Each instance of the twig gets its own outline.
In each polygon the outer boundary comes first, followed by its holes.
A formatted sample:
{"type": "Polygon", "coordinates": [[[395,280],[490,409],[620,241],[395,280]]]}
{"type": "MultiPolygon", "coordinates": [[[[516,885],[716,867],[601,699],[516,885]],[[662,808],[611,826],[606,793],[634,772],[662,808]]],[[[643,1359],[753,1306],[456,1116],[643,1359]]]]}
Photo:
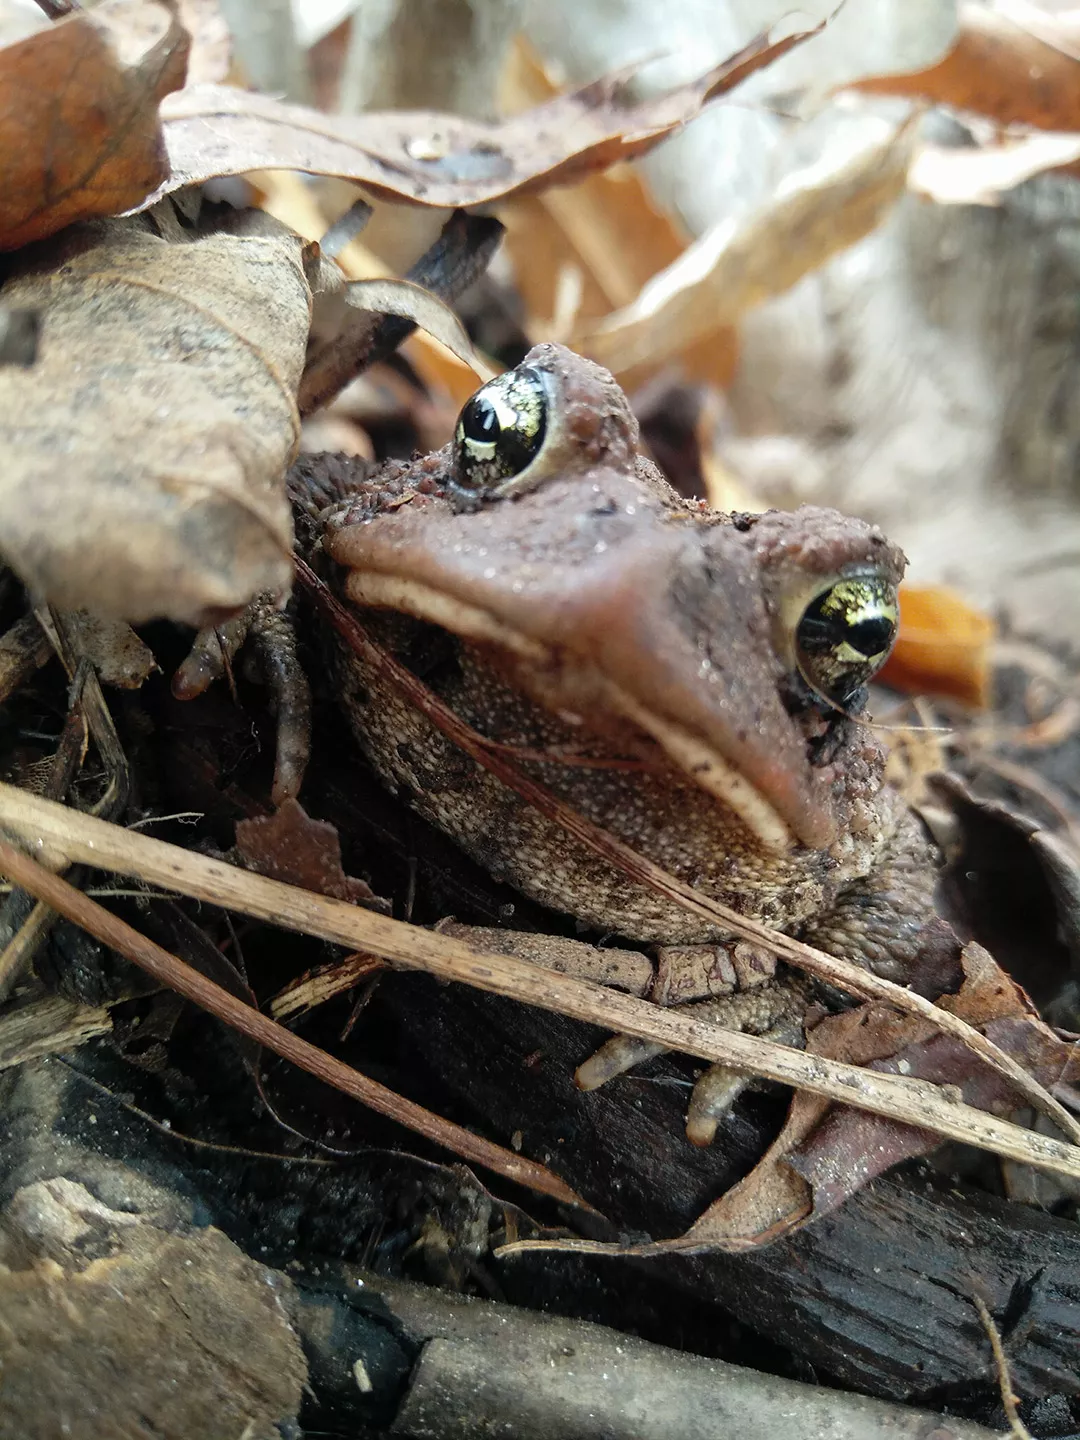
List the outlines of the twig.
{"type": "Polygon", "coordinates": [[[19,1001],[4,1008],[0,1015],[0,1071],[50,1055],[76,1049],[88,1040],[112,1032],[113,1019],[107,1006],[89,1007],[57,995],[45,995],[28,1001],[19,1001]]]}
{"type": "Polygon", "coordinates": [[[972,1302],[979,1316],[991,1346],[1003,1406],[1009,1426],[1009,1433],[1016,1440],[1034,1440],[1030,1432],[1021,1420],[1018,1411],[1018,1398],[1012,1388],[1010,1372],[1000,1333],[988,1307],[980,1296],[972,1295],[972,1302]]]}
{"type": "Polygon", "coordinates": [[[36,0],[38,7],[48,17],[53,20],[59,20],[70,14],[77,13],[81,8],[77,0],[36,0]]]}
{"type": "Polygon", "coordinates": [[[952,1035],[1015,1085],[1016,1089],[1075,1142],[1080,1142],[1080,1124],[1019,1064],[961,1018],[897,984],[772,929],[695,890],[555,798],[545,787],[533,781],[439,700],[414,674],[370,640],[354,613],[342,605],[300,557],[296,558],[297,573],[319,606],[357,654],[374,667],[449,738],[508,787],[613,866],[719,928],[759,944],[797,968],[850,993],[877,1000],[931,1022],[940,1031],[952,1035]]]}
{"type": "MultiPolygon", "coordinates": [[[[341,332],[308,360],[296,400],[301,416],[306,417],[330,401],[355,375],[398,347],[416,328],[415,321],[358,310],[349,310],[341,332]]],[[[483,273],[502,236],[503,228],[493,217],[473,216],[459,210],[451,216],[435,244],[407,271],[406,279],[450,303],[483,273]]]]}
{"type": "MultiPolygon", "coordinates": [[[[749,1035],[727,1031],[714,1024],[510,957],[478,953],[452,938],[236,868],[222,862],[107,823],[0,783],[0,826],[31,848],[144,880],[188,896],[354,950],[367,950],[403,968],[415,969],[616,1031],[651,1039],[669,1048],[827,1097],[1052,1172],[1080,1178],[1080,1147],[1037,1133],[967,1105],[933,1083],[828,1060],[749,1035]]],[[[64,912],[78,924],[90,900],[30,862],[21,851],[1,845],[0,870],[43,899],[62,895],[64,912]],[[71,895],[78,903],[78,913],[68,908],[71,895]]],[[[293,1046],[304,1043],[229,996],[229,1004],[271,1029],[274,1038],[282,1032],[293,1046]]],[[[108,913],[93,905],[91,918],[108,913]]]]}
{"type": "MultiPolygon", "coordinates": [[[[466,1158],[565,1203],[587,1209],[593,1208],[547,1169],[518,1156],[411,1102],[295,1035],[178,959],[15,847],[0,841],[0,871],[150,975],[153,979],[206,1009],[242,1034],[346,1094],[466,1158]]],[[[140,838],[140,844],[160,844],[140,838]]]]}
{"type": "MultiPolygon", "coordinates": [[[[0,952],[0,1004],[8,998],[30,966],[33,958],[51,930],[55,917],[48,907],[37,902],[0,952]]],[[[44,793],[51,799],[60,800],[65,798],[85,755],[88,733],[87,719],[77,702],[68,715],[55,752],[51,760],[44,793]]],[[[8,931],[7,918],[18,916],[19,892],[13,888],[0,913],[0,935],[8,931]]]]}
{"type": "Polygon", "coordinates": [[[59,1061],[76,1077],[123,1110],[141,1120],[171,1141],[214,1152],[246,1158],[270,1160],[284,1165],[330,1167],[338,1163],[336,1159],[326,1156],[291,1156],[278,1152],[260,1150],[213,1141],[185,1133],[117,1094],[106,1085],[68,1061],[58,1056],[59,1061]]]}

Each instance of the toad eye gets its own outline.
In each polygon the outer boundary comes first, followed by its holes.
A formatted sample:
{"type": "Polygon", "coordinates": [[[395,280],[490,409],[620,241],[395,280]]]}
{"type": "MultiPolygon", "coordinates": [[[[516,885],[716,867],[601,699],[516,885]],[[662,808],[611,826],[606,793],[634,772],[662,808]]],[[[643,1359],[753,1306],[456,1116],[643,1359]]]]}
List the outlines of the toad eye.
{"type": "Polygon", "coordinates": [[[548,391],[543,374],[530,367],[519,367],[492,380],[475,393],[460,412],[454,439],[454,483],[458,489],[477,499],[491,498],[509,493],[513,487],[506,483],[523,473],[540,452],[547,428],[548,391]]]}
{"type": "Polygon", "coordinates": [[[866,575],[841,579],[815,597],[805,609],[796,629],[795,646],[800,671],[811,686],[842,707],[883,666],[891,649],[898,625],[898,599],[894,583],[880,576],[866,575]]]}

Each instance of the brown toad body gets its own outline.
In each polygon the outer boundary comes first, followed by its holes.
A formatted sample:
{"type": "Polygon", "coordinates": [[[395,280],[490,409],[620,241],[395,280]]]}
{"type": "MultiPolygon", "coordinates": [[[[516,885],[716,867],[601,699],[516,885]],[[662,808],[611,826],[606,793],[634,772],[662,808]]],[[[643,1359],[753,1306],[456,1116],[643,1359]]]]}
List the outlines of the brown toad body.
{"type": "MultiPolygon", "coordinates": [[[[638,430],[624,395],[608,372],[556,345],[543,345],[468,402],[452,445],[420,460],[387,464],[318,517],[323,547],[372,633],[478,732],[524,756],[520,767],[581,813],[704,894],[904,982],[915,978],[920,931],[932,915],[933,866],[929,849],[899,796],[885,784],[883,746],[852,714],[891,643],[903,554],[868,524],[821,508],[732,517],[679,497],[637,448],[638,430]]],[[[361,745],[387,781],[498,878],[599,932],[670,947],[727,945],[731,938],[613,868],[473,762],[361,660],[349,654],[339,665],[344,704],[361,745]]],[[[774,1004],[760,1027],[776,1024],[774,1004]]]]}

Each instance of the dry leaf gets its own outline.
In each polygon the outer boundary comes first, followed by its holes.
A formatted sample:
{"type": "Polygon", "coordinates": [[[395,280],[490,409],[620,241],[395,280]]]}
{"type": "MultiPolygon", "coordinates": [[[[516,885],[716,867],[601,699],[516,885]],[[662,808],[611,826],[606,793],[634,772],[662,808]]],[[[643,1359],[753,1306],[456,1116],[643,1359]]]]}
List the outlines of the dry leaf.
{"type": "Polygon", "coordinates": [[[320,281],[316,296],[317,325],[313,326],[323,343],[310,351],[299,389],[299,411],[305,418],[328,401],[373,361],[387,356],[417,324],[453,353],[456,367],[468,366],[470,395],[476,388],[476,374],[488,379],[495,373],[476,354],[461,323],[444,302],[457,298],[483,272],[502,235],[502,227],[494,218],[455,211],[444,225],[438,239],[410,269],[406,280],[373,279],[342,286],[340,271],[333,267],[333,279],[328,273],[332,262],[320,261],[320,281]]]}
{"type": "Polygon", "coordinates": [[[65,613],[59,621],[64,640],[71,654],[91,660],[103,684],[124,689],[138,689],[158,667],[152,651],[124,621],[105,620],[83,610],[65,613]]]}
{"type": "Polygon", "coordinates": [[[986,709],[991,700],[991,647],[996,631],[992,620],[946,587],[902,585],[900,593],[900,630],[894,650],[878,679],[901,691],[957,698],[967,704],[986,709]]]}
{"type": "MultiPolygon", "coordinates": [[[[525,303],[528,333],[535,340],[550,339],[565,343],[573,330],[631,303],[651,276],[673,264],[689,244],[689,237],[672,217],[658,209],[638,169],[627,165],[589,176],[573,187],[559,187],[511,200],[500,208],[500,218],[507,227],[507,248],[514,266],[515,284],[525,303]],[[580,280],[580,294],[565,323],[560,312],[560,283],[571,272],[580,280]]],[[[499,90],[503,107],[508,113],[550,100],[558,91],[525,41],[517,40],[499,90]]],[[[722,337],[710,336],[707,344],[689,348],[681,356],[683,374],[720,386],[731,382],[737,350],[736,336],[730,331],[722,337]]]]}
{"type": "Polygon", "coordinates": [[[331,116],[262,95],[214,85],[194,86],[167,100],[162,112],[173,174],[146,204],[182,186],[225,175],[284,168],[351,179],[378,194],[438,207],[474,206],[526,190],[568,183],[620,161],[640,156],[690,121],[707,103],[819,31],[818,27],[771,42],[761,37],[700,78],[649,100],[633,100],[626,91],[633,71],[623,71],[502,122],[486,123],[430,112],[372,112],[356,116],[331,116]]]}
{"type": "Polygon", "coordinates": [[[274,815],[241,820],[236,825],[237,849],[248,868],[274,879],[354,904],[364,904],[383,913],[389,913],[389,902],[379,899],[365,880],[347,875],[343,869],[339,836],[334,824],[311,818],[294,797],[283,802],[274,815]]]}
{"type": "MultiPolygon", "coordinates": [[[[756,1168],[709,1207],[682,1238],[649,1246],[649,1253],[695,1249],[744,1250],[763,1246],[831,1212],[873,1178],[904,1159],[926,1153],[941,1143],[936,1134],[801,1092],[794,1097],[784,1128],[756,1168]]],[[[931,1022],[869,1004],[825,1019],[807,1033],[807,1052],[885,1072],[959,1087],[967,1103],[990,1111],[1016,1105],[1016,1095],[1006,1080],[983,1067],[971,1067],[970,1058],[953,1037],[936,1033],[931,1022]]],[[[1074,1076],[1079,1066],[1076,1046],[1061,1040],[1041,1021],[1025,995],[983,948],[972,942],[961,955],[965,978],[957,994],[943,996],[938,1004],[974,1024],[1048,1086],[1074,1076]]]]}
{"type": "MultiPolygon", "coordinates": [[[[670,217],[658,212],[639,173],[630,167],[590,176],[572,189],[559,188],[513,202],[500,216],[508,226],[508,244],[515,263],[516,279],[530,316],[549,318],[555,314],[555,288],[561,263],[578,263],[589,285],[581,313],[592,318],[631,302],[650,275],[672,263],[687,245],[688,237],[670,217]],[[554,239],[554,249],[545,248],[554,239]]],[[[558,89],[531,48],[520,36],[512,48],[506,72],[499,85],[503,113],[516,113],[557,98],[558,89]]]]}
{"type": "MultiPolygon", "coordinates": [[[[248,177],[249,182],[254,179],[261,194],[260,207],[309,240],[318,242],[321,249],[327,236],[328,217],[320,210],[314,187],[304,183],[300,176],[287,171],[276,171],[248,177]]],[[[400,343],[398,349],[413,367],[429,390],[447,393],[453,402],[449,425],[451,430],[459,409],[476,389],[476,373],[421,329],[400,343]]],[[[333,256],[335,264],[352,280],[384,279],[397,278],[389,267],[355,237],[333,256]]],[[[447,439],[448,431],[427,448],[437,448],[447,439]]],[[[309,360],[312,365],[319,365],[319,355],[313,352],[309,360]]],[[[307,415],[306,396],[300,409],[307,415]]]]}
{"type": "Polygon", "coordinates": [[[977,148],[925,145],[917,154],[910,169],[908,183],[912,191],[941,204],[967,204],[998,205],[1004,193],[1034,176],[1080,160],[1080,134],[1038,131],[1015,137],[1000,145],[984,145],[977,148]]]}
{"type": "Polygon", "coordinates": [[[112,0],[89,13],[77,13],[0,50],[2,184],[0,188],[0,249],[13,249],[49,235],[77,220],[118,213],[137,204],[169,174],[157,109],[164,95],[184,84],[189,36],[166,5],[145,0],[112,0]]]}
{"type": "MultiPolygon", "coordinates": [[[[858,91],[919,98],[988,116],[1000,124],[1021,124],[1054,131],[1080,130],[1080,60],[1043,36],[1054,33],[1054,17],[1044,14],[1039,36],[999,8],[995,9],[969,3],[962,8],[956,42],[941,61],[921,71],[870,77],[844,87],[858,91]]],[[[1063,42],[1068,45],[1077,27],[1061,26],[1063,42]]],[[[1014,4],[1013,16],[1023,13],[1014,4]]],[[[1034,7],[1022,7],[1029,14],[1034,7]]]]}
{"type": "Polygon", "coordinates": [[[766,204],[742,218],[726,220],[702,236],[671,266],[648,283],[633,304],[610,316],[603,324],[576,338],[577,347],[615,372],[678,353],[683,347],[725,326],[736,324],[752,307],[783,292],[835,254],[872,231],[903,192],[914,145],[914,128],[909,124],[878,135],[840,165],[816,166],[790,176],[766,204]]]}
{"type": "Polygon", "coordinates": [[[494,377],[495,373],[475,350],[461,321],[451,308],[435,294],[412,282],[392,279],[373,279],[350,282],[342,293],[349,309],[365,314],[391,315],[410,320],[427,333],[437,339],[484,382],[494,377]]]}
{"type": "Polygon", "coordinates": [[[65,609],[84,609],[136,622],[159,616],[204,626],[236,611],[263,589],[286,589],[291,579],[291,519],[284,493],[284,475],[299,436],[295,397],[308,334],[310,295],[301,262],[301,240],[255,212],[244,212],[231,232],[171,244],[153,233],[146,218],[94,222],[23,252],[4,293],[11,303],[41,310],[44,328],[38,362],[28,370],[0,369],[0,439],[6,459],[0,482],[0,548],[25,582],[65,609]]]}

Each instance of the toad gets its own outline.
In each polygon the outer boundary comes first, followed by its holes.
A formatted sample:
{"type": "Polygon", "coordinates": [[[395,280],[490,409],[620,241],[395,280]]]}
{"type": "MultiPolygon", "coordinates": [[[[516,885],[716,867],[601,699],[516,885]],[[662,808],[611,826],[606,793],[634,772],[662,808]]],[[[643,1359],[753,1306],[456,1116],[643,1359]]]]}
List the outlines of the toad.
{"type": "MultiPolygon", "coordinates": [[[[540,345],[519,366],[485,385],[464,405],[452,443],[433,454],[328,485],[326,465],[311,459],[297,467],[311,534],[370,633],[482,736],[519,757],[519,766],[561,800],[706,896],[901,983],[920,983],[920,931],[933,918],[934,856],[916,820],[884,779],[884,748],[863,721],[867,683],[887,657],[895,634],[903,556],[875,527],[824,508],[730,516],[679,496],[638,448],[638,428],[623,391],[608,372],[558,345],[540,345]]],[[[338,652],[341,698],[357,739],[385,782],[499,879],[595,932],[660,947],[666,956],[700,948],[713,981],[712,1016],[799,1043],[806,984],[611,865],[544,816],[460,750],[360,657],[338,652]]],[[[742,1083],[716,1066],[697,1087],[688,1124],[691,1138],[705,1144],[742,1083]]],[[[658,1049],[638,1041],[615,1040],[579,1070],[578,1083],[590,1088],[658,1049]]]]}

